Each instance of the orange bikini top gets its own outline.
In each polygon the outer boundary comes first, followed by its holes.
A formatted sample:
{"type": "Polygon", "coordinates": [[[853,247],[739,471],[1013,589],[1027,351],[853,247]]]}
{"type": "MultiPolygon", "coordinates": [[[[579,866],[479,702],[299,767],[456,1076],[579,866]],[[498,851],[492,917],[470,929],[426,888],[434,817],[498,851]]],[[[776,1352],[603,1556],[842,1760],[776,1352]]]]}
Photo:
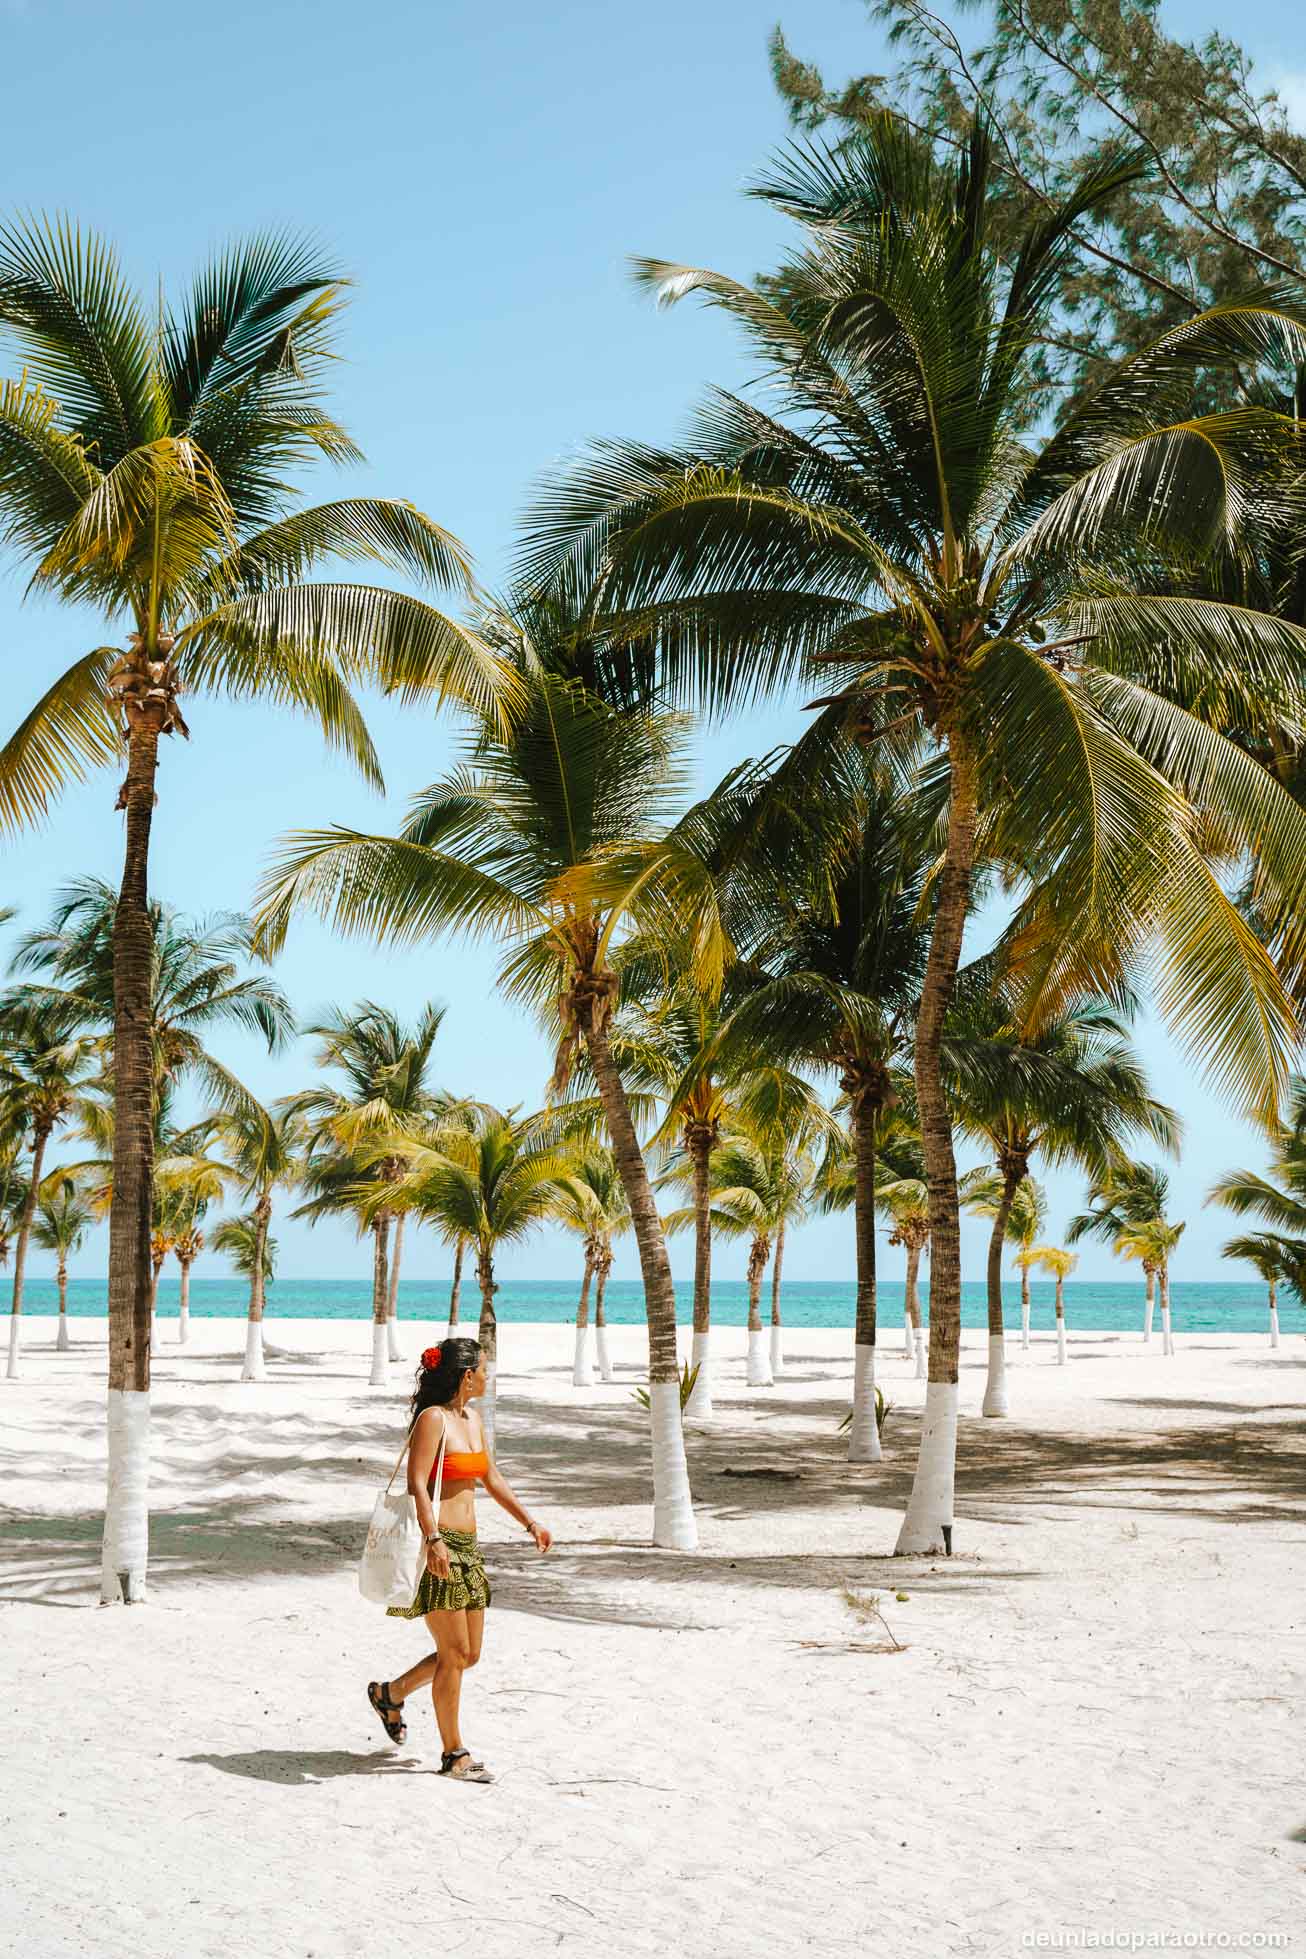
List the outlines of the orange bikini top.
{"type": "MultiPolygon", "coordinates": [[[[489,1464],[487,1453],[483,1450],[463,1453],[446,1451],[444,1462],[444,1480],[475,1480],[482,1477],[488,1472],[489,1464]]],[[[433,1491],[435,1486],[435,1470],[433,1469],[428,1484],[428,1490],[433,1491]]]]}

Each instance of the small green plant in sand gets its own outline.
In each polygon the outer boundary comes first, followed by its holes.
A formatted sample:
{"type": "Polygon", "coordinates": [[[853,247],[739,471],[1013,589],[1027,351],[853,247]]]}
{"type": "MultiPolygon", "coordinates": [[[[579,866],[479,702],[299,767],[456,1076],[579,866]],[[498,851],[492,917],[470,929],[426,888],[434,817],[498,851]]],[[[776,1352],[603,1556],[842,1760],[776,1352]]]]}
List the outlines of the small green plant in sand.
{"type": "MultiPolygon", "coordinates": [[[[876,1386],[876,1412],[877,1430],[882,1438],[889,1417],[893,1410],[894,1404],[887,1402],[882,1390],[876,1386]]],[[[847,1431],[853,1421],[851,1408],[839,1423],[839,1432],[847,1431]]]]}
{"type": "MultiPolygon", "coordinates": [[[[692,1368],[686,1362],[681,1371],[679,1382],[679,1393],[680,1407],[683,1412],[695,1385],[699,1370],[697,1366],[692,1368]]],[[[633,1391],[634,1398],[647,1410],[650,1406],[650,1397],[648,1389],[640,1388],[633,1391]]]]}
{"type": "MultiPolygon", "coordinates": [[[[878,1593],[861,1594],[844,1585],[842,1592],[844,1603],[863,1623],[877,1622],[890,1642],[889,1650],[899,1652],[907,1650],[903,1643],[899,1641],[883,1615],[882,1606],[882,1595],[878,1593]]],[[[902,1601],[907,1596],[900,1593],[895,1596],[902,1601]]]]}

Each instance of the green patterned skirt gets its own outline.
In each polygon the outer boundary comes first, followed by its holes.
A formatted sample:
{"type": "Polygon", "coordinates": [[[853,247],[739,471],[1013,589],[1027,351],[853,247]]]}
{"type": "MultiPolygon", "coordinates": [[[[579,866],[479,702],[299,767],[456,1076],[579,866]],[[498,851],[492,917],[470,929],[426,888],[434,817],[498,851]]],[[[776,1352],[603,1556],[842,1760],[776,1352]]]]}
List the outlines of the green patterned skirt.
{"type": "Polygon", "coordinates": [[[441,1580],[424,1567],[413,1602],[409,1607],[389,1606],[386,1614],[412,1620],[440,1610],[484,1610],[491,1601],[491,1589],[475,1533],[441,1527],[440,1535],[449,1551],[451,1566],[449,1578],[441,1580]]]}

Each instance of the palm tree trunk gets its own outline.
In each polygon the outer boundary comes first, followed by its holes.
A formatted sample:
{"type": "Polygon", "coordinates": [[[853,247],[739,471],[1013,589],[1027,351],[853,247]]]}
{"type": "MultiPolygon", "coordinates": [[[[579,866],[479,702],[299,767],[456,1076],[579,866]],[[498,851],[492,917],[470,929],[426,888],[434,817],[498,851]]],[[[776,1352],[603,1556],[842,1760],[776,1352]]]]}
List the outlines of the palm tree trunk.
{"type": "Polygon", "coordinates": [[[585,1252],[584,1271],[576,1318],[573,1365],[573,1386],[593,1386],[593,1372],[589,1318],[589,1297],[594,1270],[593,1253],[587,1248],[585,1252]]]}
{"type": "Polygon", "coordinates": [[[679,1393],[675,1293],[663,1230],[624,1090],[597,1009],[590,1015],[585,1030],[586,1044],[603,1103],[617,1169],[630,1211],[640,1258],[648,1333],[654,1510],[653,1541],[660,1547],[693,1550],[698,1544],[685,1454],[679,1393]]]}
{"type": "Polygon", "coordinates": [[[787,1220],[782,1217],[778,1229],[772,1270],[770,1362],[773,1377],[778,1378],[782,1372],[784,1364],[783,1343],[783,1331],[780,1302],[781,1294],[781,1279],[787,1220]]]}
{"type": "MultiPolygon", "coordinates": [[[[67,1316],[67,1269],[65,1261],[61,1254],[57,1267],[57,1279],[59,1306],[58,1329],[56,1347],[58,1351],[68,1351],[71,1346],[67,1316]]],[[[1278,1344],[1276,1339],[1272,1344],[1278,1344]]]]}
{"type": "Polygon", "coordinates": [[[101,1602],[144,1602],[148,1556],[148,1517],[151,1299],[150,1252],[153,1194],[153,1057],[150,1021],[152,934],[148,905],[148,858],[157,765],[157,712],[149,708],[132,712],[125,785],[126,833],[124,869],[113,929],[114,1018],[113,1037],[114,1105],[109,1261],[108,1473],[101,1576],[101,1602]]]}
{"type": "Polygon", "coordinates": [[[1280,1337],[1277,1304],[1277,1283],[1272,1277],[1268,1282],[1269,1334],[1269,1343],[1271,1348],[1277,1348],[1280,1343],[1280,1337]]]}
{"type": "Polygon", "coordinates": [[[1031,1303],[1029,1269],[1028,1264],[1021,1264],[1021,1287],[1022,1349],[1028,1350],[1030,1345],[1030,1317],[1031,1303]]]}
{"type": "Polygon", "coordinates": [[[605,1246],[597,1261],[597,1276],[595,1300],[595,1333],[596,1355],[601,1380],[607,1384],[615,1379],[608,1346],[605,1298],[607,1281],[612,1261],[611,1247],[605,1246]]]}
{"type": "Polygon", "coordinates": [[[394,1239],[389,1272],[387,1296],[387,1322],[388,1360],[392,1363],[400,1362],[403,1357],[397,1338],[397,1307],[400,1270],[406,1213],[400,1212],[395,1218],[394,1239]]]}
{"type": "Polygon", "coordinates": [[[855,1192],[854,1215],[856,1268],[855,1365],[852,1417],[849,1430],[848,1461],[855,1463],[877,1462],[883,1456],[876,1413],[877,1280],[875,1230],[876,1164],[875,1136],[879,1113],[878,1104],[871,1095],[862,1094],[854,1102],[853,1131],[855,1158],[855,1192]]]}
{"type": "Polygon", "coordinates": [[[1003,1185],[999,1205],[995,1215],[988,1248],[987,1269],[988,1361],[986,1387],[982,1405],[982,1416],[1004,1419],[1009,1413],[1005,1371],[1005,1355],[1001,1266],[1007,1228],[1015,1196],[1021,1177],[1006,1169],[1003,1174],[1003,1185]]]}
{"type": "Polygon", "coordinates": [[[1159,1278],[1163,1341],[1163,1355],[1173,1355],[1175,1350],[1171,1317],[1168,1266],[1168,1259],[1161,1267],[1159,1278]]]}
{"type": "Polygon", "coordinates": [[[493,1300],[498,1289],[494,1276],[493,1247],[482,1246],[478,1255],[476,1274],[481,1293],[481,1307],[478,1332],[478,1339],[485,1365],[486,1379],[485,1392],[476,1403],[491,1450],[495,1447],[497,1421],[497,1317],[493,1300]]]}
{"type": "Polygon", "coordinates": [[[454,1265],[447,1324],[447,1335],[453,1337],[459,1322],[459,1316],[465,1241],[459,1237],[455,1247],[454,1265]]]}
{"type": "Polygon", "coordinates": [[[747,1268],[747,1276],[749,1289],[746,1381],[749,1386],[773,1386],[760,1313],[761,1286],[769,1251],[769,1242],[765,1237],[755,1236],[751,1244],[747,1268]]]}
{"type": "Polygon", "coordinates": [[[711,1135],[704,1126],[696,1125],[687,1139],[692,1169],[692,1195],[695,1223],[695,1257],[691,1367],[697,1374],[683,1414],[685,1422],[696,1427],[708,1425],[714,1417],[711,1342],[711,1254],[712,1250],[710,1180],[711,1135]]]}
{"type": "Polygon", "coordinates": [[[912,1240],[908,1243],[905,1293],[905,1309],[911,1334],[915,1363],[915,1378],[924,1380],[927,1374],[926,1351],[919,1306],[918,1275],[922,1247],[912,1240]]]}
{"type": "Polygon", "coordinates": [[[191,1258],[179,1258],[180,1273],[179,1326],[178,1336],[179,1344],[186,1344],[189,1336],[189,1313],[191,1258]]]}
{"type": "Polygon", "coordinates": [[[382,1213],[373,1221],[374,1251],[372,1334],[372,1362],[369,1386],[383,1387],[388,1384],[387,1301],[388,1283],[388,1248],[389,1218],[382,1213]]]}
{"type": "Polygon", "coordinates": [[[950,799],[947,836],[937,906],[916,1028],[915,1077],[929,1204],[931,1253],[929,1371],[919,1454],[910,1499],[895,1549],[900,1553],[951,1552],[956,1454],[961,1272],[958,1187],[951,1123],[941,1072],[941,1043],[945,1018],[952,996],[968,908],[978,806],[978,770],[967,741],[953,730],[949,739],[950,799]]]}
{"type": "Polygon", "coordinates": [[[1064,1307],[1063,1277],[1058,1271],[1055,1282],[1055,1306],[1058,1352],[1058,1363],[1062,1365],[1066,1364],[1067,1356],[1066,1331],[1064,1307]]]}
{"type": "Polygon", "coordinates": [[[15,1246],[13,1284],[7,1367],[7,1377],[13,1379],[19,1376],[19,1344],[26,1258],[38,1198],[43,1160],[49,1134],[49,1128],[39,1127],[33,1131],[30,1185],[23,1207],[15,1246]]]}
{"type": "Polygon", "coordinates": [[[1143,1334],[1143,1343],[1149,1343],[1151,1338],[1154,1312],[1155,1294],[1155,1272],[1149,1267],[1145,1266],[1145,1310],[1143,1334]]]}
{"type": "Polygon", "coordinates": [[[245,1356],[241,1379],[247,1382],[260,1382],[266,1379],[263,1346],[263,1322],[265,1306],[264,1262],[270,1212],[270,1200],[261,1198],[254,1208],[255,1228],[253,1263],[251,1271],[245,1356]]]}

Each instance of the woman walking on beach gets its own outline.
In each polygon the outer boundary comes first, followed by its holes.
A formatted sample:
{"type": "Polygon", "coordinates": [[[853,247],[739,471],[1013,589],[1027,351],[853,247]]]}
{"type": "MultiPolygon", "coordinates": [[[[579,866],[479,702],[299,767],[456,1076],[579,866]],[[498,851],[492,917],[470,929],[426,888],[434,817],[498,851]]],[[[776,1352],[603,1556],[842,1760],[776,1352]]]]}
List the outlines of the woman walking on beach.
{"type": "Polygon", "coordinates": [[[402,1744],[408,1731],[401,1711],[407,1695],[429,1682],[443,1750],[440,1774],[480,1783],[494,1780],[483,1763],[474,1761],[460,1736],[460,1702],[463,1673],[480,1659],[485,1611],[492,1594],[476,1538],[474,1498],[477,1481],[527,1531],[543,1554],[551,1547],[552,1534],[531,1519],[494,1463],[478,1414],[467,1406],[485,1390],[486,1376],[483,1354],[475,1339],[452,1338],[422,1353],[411,1409],[407,1488],[414,1499],[426,1546],[426,1560],[411,1607],[390,1606],[389,1616],[425,1619],[437,1650],[394,1680],[368,1683],[368,1697],[392,1741],[402,1744]]]}

